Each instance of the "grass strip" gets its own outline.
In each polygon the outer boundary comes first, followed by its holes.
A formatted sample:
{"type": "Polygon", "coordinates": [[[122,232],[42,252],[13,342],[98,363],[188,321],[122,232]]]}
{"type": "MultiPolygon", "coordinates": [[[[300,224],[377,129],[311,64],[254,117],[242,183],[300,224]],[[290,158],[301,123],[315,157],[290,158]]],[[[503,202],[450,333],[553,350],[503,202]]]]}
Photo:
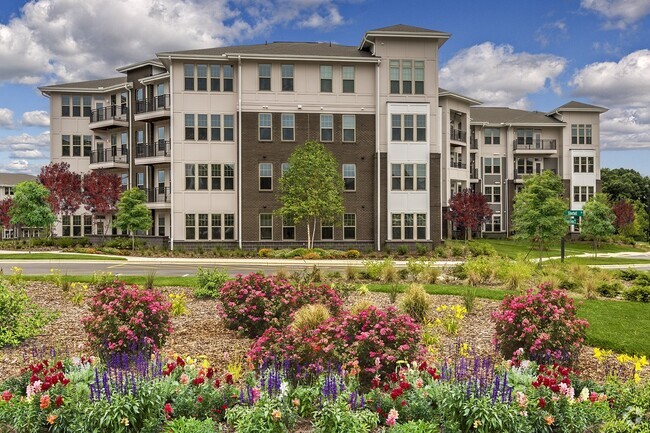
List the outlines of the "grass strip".
{"type": "Polygon", "coordinates": [[[33,253],[12,253],[0,254],[0,261],[13,260],[83,260],[106,261],[126,261],[127,259],[123,257],[88,254],[82,254],[68,253],[64,254],[58,253],[35,252],[33,253]]]}

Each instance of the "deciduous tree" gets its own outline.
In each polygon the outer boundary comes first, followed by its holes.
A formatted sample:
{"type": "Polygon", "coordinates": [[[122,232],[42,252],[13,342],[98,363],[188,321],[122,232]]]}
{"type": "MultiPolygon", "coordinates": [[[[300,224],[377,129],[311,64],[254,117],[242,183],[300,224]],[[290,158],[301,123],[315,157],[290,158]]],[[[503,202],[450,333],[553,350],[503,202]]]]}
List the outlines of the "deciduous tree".
{"type": "MultiPolygon", "coordinates": [[[[91,171],[83,176],[82,182],[83,192],[83,203],[86,210],[91,212],[94,219],[100,216],[107,216],[116,213],[116,206],[122,192],[121,178],[118,175],[99,171],[91,171]]],[[[108,227],[109,226],[105,226],[105,231],[108,227]]]]}
{"type": "Polygon", "coordinates": [[[473,191],[468,188],[455,194],[449,201],[449,210],[445,216],[457,226],[465,229],[465,239],[471,239],[472,230],[479,230],[481,226],[493,213],[488,204],[484,195],[473,191]]]}
{"type": "Polygon", "coordinates": [[[640,173],[632,169],[621,168],[611,169],[603,168],[601,171],[601,178],[602,192],[608,195],[612,201],[617,202],[623,199],[627,199],[633,201],[643,200],[647,197],[650,197],[650,177],[641,175],[640,173]]]}
{"type": "Polygon", "coordinates": [[[78,210],[82,201],[82,195],[81,176],[70,171],[70,165],[65,161],[60,163],[51,163],[42,167],[40,173],[37,177],[38,181],[47,188],[50,192],[48,200],[52,210],[56,215],[61,214],[68,215],[72,214],[78,210]]]}
{"type": "Polygon", "coordinates": [[[151,213],[145,204],[146,200],[146,196],[145,192],[138,188],[132,188],[122,193],[121,197],[117,204],[117,210],[116,217],[114,221],[114,226],[124,231],[130,232],[132,240],[132,249],[135,249],[135,232],[138,230],[147,230],[151,227],[153,222],[151,217],[151,213]]]}
{"type": "MultiPolygon", "coordinates": [[[[49,228],[56,220],[56,216],[52,211],[48,199],[50,192],[46,187],[34,181],[27,181],[16,184],[13,202],[10,210],[11,220],[11,224],[18,224],[28,228],[49,228]]],[[[32,241],[30,236],[29,247],[30,253],[32,241]]]]}
{"type": "Polygon", "coordinates": [[[584,205],[584,212],[581,223],[581,233],[590,237],[593,239],[594,251],[595,256],[597,256],[597,250],[601,241],[608,236],[612,235],[615,231],[614,222],[616,218],[607,201],[607,197],[602,194],[597,194],[584,205]]]}
{"type": "Polygon", "coordinates": [[[280,179],[280,193],[279,200],[283,206],[275,212],[296,223],[307,222],[307,247],[313,249],[314,231],[318,221],[333,221],[344,212],[343,199],[343,181],[339,172],[339,165],[335,157],[320,143],[313,141],[307,141],[295,149],[289,158],[289,168],[280,179]]]}
{"type": "Polygon", "coordinates": [[[0,224],[3,228],[7,228],[11,226],[11,220],[10,211],[13,200],[10,196],[0,201],[0,224]]]}
{"type": "Polygon", "coordinates": [[[626,198],[617,202],[612,206],[612,210],[615,216],[614,226],[619,233],[621,233],[626,230],[626,228],[634,223],[635,219],[635,215],[634,206],[626,198]]]}
{"type": "Polygon", "coordinates": [[[567,233],[568,224],[564,216],[564,211],[569,207],[563,196],[563,186],[561,178],[547,169],[541,173],[525,179],[522,191],[517,194],[514,201],[513,224],[516,233],[516,237],[529,240],[539,249],[539,263],[541,264],[545,244],[551,241],[559,239],[567,233]]]}

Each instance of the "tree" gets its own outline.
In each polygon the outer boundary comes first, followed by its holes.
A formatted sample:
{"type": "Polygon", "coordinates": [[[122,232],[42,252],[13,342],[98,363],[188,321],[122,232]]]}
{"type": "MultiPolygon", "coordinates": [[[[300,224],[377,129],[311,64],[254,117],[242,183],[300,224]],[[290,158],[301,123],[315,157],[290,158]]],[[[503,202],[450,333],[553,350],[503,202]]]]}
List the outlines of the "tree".
{"type": "Polygon", "coordinates": [[[538,247],[540,253],[539,262],[541,267],[542,256],[545,244],[553,240],[557,240],[567,233],[568,224],[564,216],[564,211],[569,207],[563,197],[563,186],[561,178],[548,170],[525,179],[523,189],[515,196],[512,222],[518,238],[530,240],[533,245],[538,247]]]}
{"type": "Polygon", "coordinates": [[[597,194],[584,204],[583,213],[581,224],[581,234],[588,236],[593,238],[594,250],[595,257],[597,255],[597,250],[601,241],[608,236],[612,235],[615,231],[614,222],[616,217],[607,202],[607,196],[601,194],[597,194]]]}
{"type": "Polygon", "coordinates": [[[145,192],[138,188],[132,188],[122,193],[117,205],[117,214],[114,222],[114,226],[120,229],[131,233],[132,243],[132,249],[135,250],[135,231],[140,230],[147,230],[151,227],[153,222],[151,217],[151,213],[145,204],[146,200],[146,196],[145,192]]]}
{"type": "Polygon", "coordinates": [[[445,217],[453,222],[456,226],[461,227],[465,230],[465,240],[471,239],[472,230],[478,230],[487,219],[492,216],[493,212],[488,205],[484,195],[473,191],[468,188],[454,195],[449,201],[449,210],[445,217]]]}
{"type": "Polygon", "coordinates": [[[0,224],[3,228],[7,228],[11,226],[11,222],[10,209],[13,201],[11,196],[0,201],[0,224]]]}
{"type": "MultiPolygon", "coordinates": [[[[11,224],[19,224],[25,227],[33,228],[50,227],[56,220],[56,216],[52,211],[48,199],[50,192],[46,187],[34,181],[27,181],[16,184],[15,189],[13,203],[10,210],[11,220],[11,224]]],[[[30,253],[32,241],[30,237],[29,246],[30,253]]]]}
{"type": "Polygon", "coordinates": [[[612,206],[612,210],[615,216],[614,226],[619,234],[621,234],[626,231],[627,231],[630,226],[634,224],[635,220],[635,214],[634,207],[632,203],[626,199],[624,199],[617,202],[612,206]]]}
{"type": "Polygon", "coordinates": [[[643,201],[644,197],[650,197],[650,177],[641,175],[640,173],[632,169],[621,168],[611,169],[603,168],[601,171],[601,178],[602,192],[608,195],[613,202],[617,202],[623,199],[635,201],[639,200],[643,201]]]}
{"type": "Polygon", "coordinates": [[[81,204],[82,198],[82,194],[81,175],[69,171],[70,165],[66,162],[60,163],[51,163],[41,168],[41,171],[37,178],[39,182],[47,188],[50,192],[48,200],[52,210],[56,215],[61,214],[68,215],[72,214],[78,210],[81,204]]]}
{"type": "MultiPolygon", "coordinates": [[[[122,192],[121,178],[117,175],[99,171],[91,171],[83,176],[82,182],[83,192],[83,196],[82,201],[86,210],[92,213],[93,217],[111,215],[115,213],[117,209],[116,206],[122,192]]],[[[108,226],[105,226],[104,233],[108,226]]]]}
{"type": "Polygon", "coordinates": [[[305,220],[307,227],[307,247],[313,249],[314,231],[318,221],[332,221],[344,212],[343,199],[343,181],[339,172],[339,165],[334,156],[320,143],[313,141],[307,141],[295,149],[289,158],[289,168],[280,179],[280,193],[279,200],[283,206],[275,212],[297,224],[305,220]]]}

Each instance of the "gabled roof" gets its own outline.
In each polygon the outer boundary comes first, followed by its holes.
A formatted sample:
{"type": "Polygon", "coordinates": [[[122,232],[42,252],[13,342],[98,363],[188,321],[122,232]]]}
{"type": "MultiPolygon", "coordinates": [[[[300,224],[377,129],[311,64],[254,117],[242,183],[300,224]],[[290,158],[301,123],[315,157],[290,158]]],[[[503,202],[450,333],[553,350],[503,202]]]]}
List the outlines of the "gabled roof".
{"type": "Polygon", "coordinates": [[[451,37],[450,33],[402,24],[398,24],[389,26],[367,31],[364,36],[359,47],[360,50],[369,50],[369,45],[373,43],[376,37],[415,38],[419,38],[436,39],[440,40],[440,45],[442,45],[445,41],[451,37]]]}
{"type": "Polygon", "coordinates": [[[452,97],[467,102],[471,105],[478,105],[482,104],[482,102],[478,100],[476,100],[470,97],[454,92],[448,90],[443,88],[439,88],[438,91],[439,97],[452,97]]]}
{"type": "Polygon", "coordinates": [[[55,91],[76,91],[80,92],[105,91],[117,87],[123,86],[126,82],[126,77],[124,76],[119,77],[70,83],[65,83],[39,87],[39,90],[44,93],[49,93],[55,91]]]}
{"type": "Polygon", "coordinates": [[[445,33],[440,31],[419,27],[402,24],[398,24],[367,31],[367,33],[423,33],[438,34],[445,33]]]}
{"type": "Polygon", "coordinates": [[[364,51],[360,51],[357,47],[340,45],[328,43],[312,42],[274,42],[265,44],[230,46],[158,53],[159,58],[163,59],[168,56],[176,57],[191,56],[225,56],[230,55],[235,56],[240,55],[244,56],[248,55],[276,57],[286,56],[293,57],[335,57],[358,58],[372,58],[371,54],[364,51]]]}
{"type": "Polygon", "coordinates": [[[549,116],[544,113],[536,111],[530,111],[515,109],[504,107],[470,107],[471,124],[512,125],[523,126],[530,125],[561,126],[565,124],[553,117],[549,116]]]}
{"type": "Polygon", "coordinates": [[[147,66],[155,66],[160,68],[164,67],[162,63],[158,58],[153,58],[155,59],[150,59],[138,62],[121,67],[117,69],[118,72],[125,73],[129,71],[141,68],[147,66]]]}
{"type": "Polygon", "coordinates": [[[547,114],[552,114],[557,112],[570,111],[595,112],[603,113],[609,110],[603,107],[598,106],[584,103],[576,101],[571,101],[555,109],[547,114]]]}
{"type": "Polygon", "coordinates": [[[16,173],[0,173],[0,185],[5,186],[13,186],[21,182],[28,181],[32,181],[36,179],[36,177],[32,175],[16,173]]]}

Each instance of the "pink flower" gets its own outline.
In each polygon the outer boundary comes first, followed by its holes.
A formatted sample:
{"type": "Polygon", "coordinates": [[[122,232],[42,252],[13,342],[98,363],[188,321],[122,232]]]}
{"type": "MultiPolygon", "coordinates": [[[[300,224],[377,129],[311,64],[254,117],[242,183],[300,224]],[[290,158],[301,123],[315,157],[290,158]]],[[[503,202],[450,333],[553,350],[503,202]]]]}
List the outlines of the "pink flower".
{"type": "Polygon", "coordinates": [[[389,426],[394,426],[396,421],[399,417],[399,415],[397,410],[393,408],[389,412],[387,416],[386,423],[389,426]]]}

